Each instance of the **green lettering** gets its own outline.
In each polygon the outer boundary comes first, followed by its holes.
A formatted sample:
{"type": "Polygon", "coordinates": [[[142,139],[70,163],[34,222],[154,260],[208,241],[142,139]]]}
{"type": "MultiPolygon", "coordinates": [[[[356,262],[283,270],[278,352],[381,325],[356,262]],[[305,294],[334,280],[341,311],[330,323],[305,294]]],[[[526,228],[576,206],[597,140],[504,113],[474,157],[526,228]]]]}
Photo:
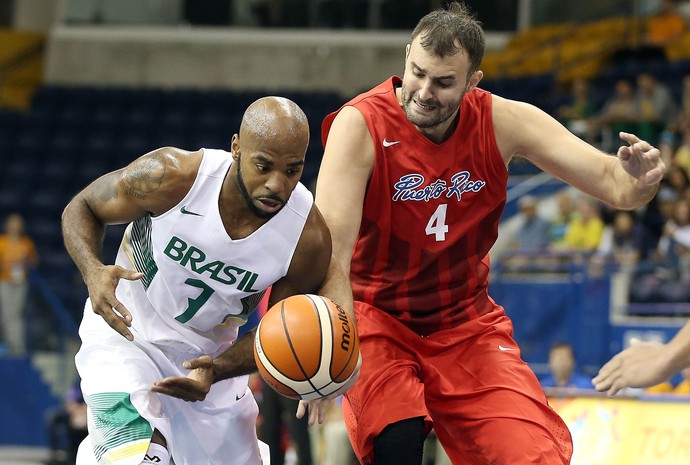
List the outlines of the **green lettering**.
{"type": "Polygon", "coordinates": [[[179,261],[183,256],[183,251],[187,248],[187,244],[182,240],[175,236],[173,236],[170,240],[164,251],[164,253],[174,261],[179,261]]]}
{"type": "MultiPolygon", "coordinates": [[[[234,274],[238,277],[244,273],[246,273],[246,270],[231,265],[225,268],[228,270],[234,271],[234,274]]],[[[237,287],[237,288],[241,290],[244,282],[246,278],[246,276],[245,276],[237,287]]]]}
{"type": "Polygon", "coordinates": [[[221,282],[225,282],[223,283],[230,285],[234,284],[237,280],[236,276],[234,274],[230,274],[232,270],[238,269],[232,266],[228,266],[223,269],[224,274],[230,279],[228,281],[224,281],[219,278],[217,279],[221,282]]]}
{"type": "Polygon", "coordinates": [[[258,277],[258,273],[248,272],[249,279],[247,282],[247,276],[243,279],[238,289],[247,292],[258,292],[258,289],[251,289],[258,277]]]}
{"type": "MultiPolygon", "coordinates": [[[[238,290],[244,290],[245,285],[246,285],[248,280],[251,276],[254,273],[249,272],[245,270],[242,270],[242,272],[243,273],[245,273],[240,283],[237,287],[238,290]]],[[[237,274],[241,274],[241,273],[239,273],[237,274]]]]}
{"type": "Polygon", "coordinates": [[[219,272],[223,270],[224,263],[220,261],[213,261],[204,265],[196,271],[200,274],[202,274],[209,271],[211,279],[224,284],[231,284],[226,281],[218,277],[219,272]]]}
{"type": "Polygon", "coordinates": [[[188,244],[177,236],[173,236],[163,251],[167,256],[181,265],[200,275],[208,273],[210,278],[217,282],[227,285],[234,285],[239,281],[237,285],[238,290],[249,293],[254,293],[259,291],[253,288],[258,278],[258,274],[232,265],[227,265],[223,262],[218,260],[211,261],[204,263],[207,258],[206,254],[199,248],[188,244]]]}
{"type": "Polygon", "coordinates": [[[190,265],[190,269],[195,272],[200,273],[197,269],[196,265],[204,261],[206,257],[205,253],[201,250],[194,246],[190,246],[180,262],[181,266],[186,266],[189,261],[190,265]]]}

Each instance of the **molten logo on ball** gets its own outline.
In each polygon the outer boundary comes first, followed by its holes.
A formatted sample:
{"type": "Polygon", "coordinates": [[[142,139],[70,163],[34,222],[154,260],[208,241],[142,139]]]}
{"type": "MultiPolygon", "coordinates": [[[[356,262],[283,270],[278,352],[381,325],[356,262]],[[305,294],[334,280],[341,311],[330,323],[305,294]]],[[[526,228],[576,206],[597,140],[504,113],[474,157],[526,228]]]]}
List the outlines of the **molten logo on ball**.
{"type": "Polygon", "coordinates": [[[349,352],[350,344],[350,334],[351,330],[349,320],[345,311],[341,306],[335,304],[338,312],[338,317],[342,324],[341,326],[342,330],[341,349],[349,352]]]}
{"type": "Polygon", "coordinates": [[[295,399],[314,400],[336,392],[347,382],[357,366],[359,355],[359,340],[347,312],[328,298],[316,295],[305,294],[290,297],[275,304],[262,319],[257,329],[254,350],[254,355],[259,373],[272,388],[283,395],[295,399]]]}

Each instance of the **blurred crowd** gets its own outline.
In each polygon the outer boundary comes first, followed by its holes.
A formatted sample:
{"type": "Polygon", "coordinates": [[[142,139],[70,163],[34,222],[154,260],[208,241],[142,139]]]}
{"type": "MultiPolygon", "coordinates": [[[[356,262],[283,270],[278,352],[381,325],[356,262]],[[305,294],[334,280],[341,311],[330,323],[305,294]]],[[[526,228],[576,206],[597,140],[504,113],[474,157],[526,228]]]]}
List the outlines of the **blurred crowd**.
{"type": "Polygon", "coordinates": [[[572,263],[587,263],[594,274],[625,270],[631,276],[630,303],[661,302],[690,302],[690,74],[682,79],[682,89],[670,89],[650,72],[644,71],[637,76],[635,82],[622,79],[616,82],[610,96],[601,108],[597,108],[589,92],[589,83],[583,79],[572,82],[572,96],[569,102],[557,110],[557,115],[575,134],[613,154],[619,144],[618,135],[620,131],[634,133],[658,146],[667,167],[667,173],[656,196],[645,208],[635,211],[618,211],[582,194],[564,190],[548,197],[524,196],[519,200],[519,227],[508,253],[503,255],[502,263],[508,270],[531,271],[557,271],[572,263]]]}

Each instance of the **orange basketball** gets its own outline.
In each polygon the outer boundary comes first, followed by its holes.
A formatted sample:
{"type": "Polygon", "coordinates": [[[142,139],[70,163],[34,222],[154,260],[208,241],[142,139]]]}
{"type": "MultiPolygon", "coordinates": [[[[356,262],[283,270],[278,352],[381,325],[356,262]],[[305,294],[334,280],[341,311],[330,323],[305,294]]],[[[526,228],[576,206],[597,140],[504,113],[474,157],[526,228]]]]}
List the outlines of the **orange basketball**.
{"type": "Polygon", "coordinates": [[[354,371],[359,360],[359,340],[349,316],[345,310],[330,299],[318,295],[304,294],[289,297],[277,303],[269,309],[259,323],[255,336],[254,355],[259,373],[272,388],[284,396],[295,399],[314,400],[328,395],[336,391],[346,383],[354,371]]]}

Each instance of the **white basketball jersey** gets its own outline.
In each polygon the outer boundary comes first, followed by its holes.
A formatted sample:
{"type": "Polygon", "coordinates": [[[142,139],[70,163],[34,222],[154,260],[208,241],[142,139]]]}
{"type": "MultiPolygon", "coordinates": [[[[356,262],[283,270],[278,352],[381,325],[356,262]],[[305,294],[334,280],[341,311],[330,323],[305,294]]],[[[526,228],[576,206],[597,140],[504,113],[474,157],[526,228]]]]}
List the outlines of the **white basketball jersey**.
{"type": "Polygon", "coordinates": [[[225,350],[237,337],[238,327],[244,324],[269,286],[286,275],[295,249],[313,203],[313,196],[301,183],[297,185],[285,206],[271,219],[248,237],[236,240],[229,237],[222,223],[218,206],[221,187],[232,162],[231,154],[225,151],[204,149],[199,171],[191,189],[179,204],[165,213],[155,217],[148,215],[133,222],[126,229],[116,262],[121,266],[143,272],[145,277],[138,281],[121,280],[117,288],[117,296],[133,315],[132,328],[136,338],[140,337],[161,347],[167,347],[187,353],[217,354],[225,350]]]}

